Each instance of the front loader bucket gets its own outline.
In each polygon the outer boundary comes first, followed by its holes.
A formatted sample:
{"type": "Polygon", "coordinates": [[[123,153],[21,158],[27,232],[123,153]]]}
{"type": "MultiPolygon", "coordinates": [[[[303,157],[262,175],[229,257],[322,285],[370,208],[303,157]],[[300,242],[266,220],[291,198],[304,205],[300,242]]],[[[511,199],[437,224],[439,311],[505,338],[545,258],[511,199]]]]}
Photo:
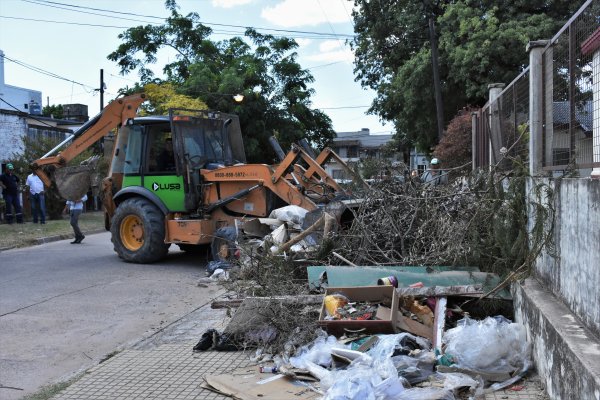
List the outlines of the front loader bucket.
{"type": "Polygon", "coordinates": [[[98,157],[92,157],[80,165],[62,168],[55,170],[54,175],[54,180],[59,193],[61,197],[67,200],[76,201],[80,200],[90,189],[93,183],[92,178],[96,173],[96,168],[98,160],[98,157]]]}
{"type": "Polygon", "coordinates": [[[88,192],[91,185],[91,175],[95,172],[95,168],[88,165],[81,165],[83,166],[78,166],[62,168],[55,171],[55,180],[56,186],[60,195],[63,199],[74,201],[78,201],[88,192]]]}

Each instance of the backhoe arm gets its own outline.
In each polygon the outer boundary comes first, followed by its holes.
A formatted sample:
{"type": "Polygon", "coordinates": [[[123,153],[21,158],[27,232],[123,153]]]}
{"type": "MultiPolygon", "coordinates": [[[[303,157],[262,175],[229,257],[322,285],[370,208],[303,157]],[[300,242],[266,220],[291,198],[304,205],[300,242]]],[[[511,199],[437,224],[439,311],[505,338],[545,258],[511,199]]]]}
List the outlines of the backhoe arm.
{"type": "Polygon", "coordinates": [[[106,135],[113,129],[123,124],[129,119],[135,117],[138,108],[145,100],[145,94],[136,94],[117,99],[110,103],[96,116],[81,127],[78,131],[74,133],[72,142],[65,149],[54,156],[51,155],[57,150],[59,146],[31,164],[33,169],[48,188],[51,184],[51,180],[42,167],[47,166],[64,167],[70,161],[83,152],[88,149],[106,135]]]}

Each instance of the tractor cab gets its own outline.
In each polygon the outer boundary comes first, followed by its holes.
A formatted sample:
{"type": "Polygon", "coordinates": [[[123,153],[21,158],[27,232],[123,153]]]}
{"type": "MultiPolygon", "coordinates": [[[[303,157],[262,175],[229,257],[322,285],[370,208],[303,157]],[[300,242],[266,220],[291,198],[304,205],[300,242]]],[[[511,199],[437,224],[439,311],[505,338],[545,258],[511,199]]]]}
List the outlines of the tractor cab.
{"type": "Polygon", "coordinates": [[[246,162],[238,116],[211,111],[172,109],[168,116],[138,117],[130,120],[121,128],[115,148],[111,171],[113,182],[113,194],[127,188],[145,188],[164,204],[166,212],[193,213],[198,209],[202,194],[201,169],[209,170],[246,162]]]}

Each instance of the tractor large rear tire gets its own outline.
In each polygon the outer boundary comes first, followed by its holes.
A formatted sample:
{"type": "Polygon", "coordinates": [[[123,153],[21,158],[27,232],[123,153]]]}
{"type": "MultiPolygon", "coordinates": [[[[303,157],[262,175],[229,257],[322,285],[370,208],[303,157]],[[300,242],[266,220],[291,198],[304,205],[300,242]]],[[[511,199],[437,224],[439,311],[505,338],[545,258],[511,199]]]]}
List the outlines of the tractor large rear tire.
{"type": "Polygon", "coordinates": [[[113,243],[115,252],[125,261],[135,263],[152,263],[164,258],[168,252],[169,244],[164,244],[165,232],[165,217],[159,208],[146,199],[139,197],[124,200],[117,208],[111,222],[111,239],[113,243]]]}

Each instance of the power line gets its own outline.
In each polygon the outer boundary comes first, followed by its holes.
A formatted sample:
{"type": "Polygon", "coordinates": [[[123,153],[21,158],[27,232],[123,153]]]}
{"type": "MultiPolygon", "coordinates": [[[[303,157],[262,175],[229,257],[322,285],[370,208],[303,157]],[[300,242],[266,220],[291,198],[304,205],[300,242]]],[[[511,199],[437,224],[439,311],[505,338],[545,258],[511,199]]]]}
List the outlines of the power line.
{"type": "MultiPolygon", "coordinates": [[[[150,23],[150,22],[142,20],[122,17],[118,17],[99,13],[87,11],[76,10],[66,7],[59,6],[55,5],[45,4],[43,3],[49,3],[44,1],[26,0],[22,0],[22,1],[33,4],[59,9],[86,14],[91,15],[95,15],[110,18],[125,20],[129,21],[146,23],[150,23]]],[[[54,4],[60,4],[59,2],[54,4]]]]}
{"type": "Polygon", "coordinates": [[[116,26],[96,24],[70,22],[62,21],[46,20],[29,18],[19,17],[4,16],[0,16],[0,18],[19,20],[50,23],[65,24],[70,25],[87,26],[100,27],[109,28],[128,29],[131,27],[121,26],[116,26]]]}
{"type": "MultiPolygon", "coordinates": [[[[250,28],[262,31],[269,31],[285,33],[305,34],[330,38],[355,38],[354,34],[334,34],[311,31],[290,30],[271,28],[247,26],[200,21],[203,25],[214,26],[220,26],[225,27],[246,29],[250,28]]],[[[164,20],[165,18],[156,16],[152,16],[113,10],[96,8],[81,6],[65,3],[56,2],[45,0],[39,0],[35,1],[27,0],[21,0],[28,2],[41,5],[77,12],[85,12],[57,6],[64,6],[74,8],[84,9],[109,13],[127,15],[164,20]]],[[[87,13],[94,15],[99,15],[111,18],[119,18],[127,20],[132,20],[127,18],[109,16],[107,15],[91,13],[87,13]]]]}
{"type": "Polygon", "coordinates": [[[79,85],[85,88],[89,88],[93,90],[93,86],[84,84],[64,77],[59,75],[32,65],[26,63],[15,59],[10,58],[5,55],[1,55],[1,57],[25,68],[51,77],[69,82],[75,84],[79,85]]]}
{"type": "MultiPolygon", "coordinates": [[[[22,17],[4,16],[0,16],[0,18],[29,21],[38,22],[60,24],[83,26],[99,27],[104,28],[131,29],[130,26],[102,25],[104,24],[79,23],[64,21],[49,20],[28,18],[22,17]]],[[[328,37],[320,36],[286,36],[295,39],[304,39],[325,40],[329,40],[336,38],[332,36],[328,37]]],[[[213,30],[212,33],[214,34],[218,34],[237,35],[244,34],[244,32],[237,31],[217,30],[213,30]]],[[[279,35],[273,35],[279,37],[284,37],[279,35]]]]}
{"type": "Polygon", "coordinates": [[[307,67],[306,70],[316,69],[319,68],[324,67],[341,63],[343,63],[346,61],[335,61],[330,63],[318,65],[310,67],[307,67]]]}
{"type": "MultiPolygon", "coordinates": [[[[52,125],[38,119],[32,116],[30,115],[32,114],[28,114],[28,118],[30,118],[39,122],[50,127],[56,128],[52,125]]],[[[17,111],[22,112],[24,112],[10,103],[1,98],[0,97],[0,101],[4,102],[5,103],[17,111]]]]}

